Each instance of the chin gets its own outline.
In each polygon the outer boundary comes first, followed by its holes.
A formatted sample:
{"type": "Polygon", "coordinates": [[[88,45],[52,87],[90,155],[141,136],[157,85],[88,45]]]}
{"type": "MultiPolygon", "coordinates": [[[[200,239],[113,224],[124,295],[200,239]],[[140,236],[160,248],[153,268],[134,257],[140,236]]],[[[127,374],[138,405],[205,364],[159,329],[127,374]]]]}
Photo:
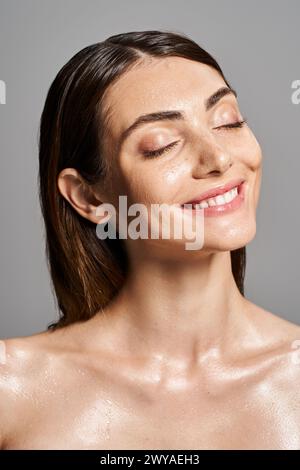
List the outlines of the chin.
{"type": "Polygon", "coordinates": [[[214,231],[210,230],[206,231],[205,236],[203,250],[207,249],[219,251],[232,251],[245,246],[249,243],[255,238],[256,232],[256,224],[255,220],[251,220],[249,223],[242,224],[231,226],[224,230],[224,227],[214,231]]]}

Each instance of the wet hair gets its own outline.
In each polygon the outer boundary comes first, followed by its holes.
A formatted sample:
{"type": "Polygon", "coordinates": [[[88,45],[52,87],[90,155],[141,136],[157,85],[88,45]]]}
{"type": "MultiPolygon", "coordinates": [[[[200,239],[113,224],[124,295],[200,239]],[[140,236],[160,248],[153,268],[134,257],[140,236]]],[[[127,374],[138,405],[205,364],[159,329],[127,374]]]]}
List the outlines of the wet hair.
{"type": "MultiPolygon", "coordinates": [[[[123,240],[118,238],[101,240],[97,237],[94,223],[81,216],[61,194],[57,184],[58,174],[65,168],[71,167],[77,169],[88,185],[101,184],[105,185],[109,181],[112,158],[105,143],[108,131],[104,105],[104,96],[109,86],[116,81],[131,68],[149,57],[161,58],[175,56],[184,58],[208,65],[218,71],[227,86],[231,88],[216,60],[195,42],[184,34],[175,32],[150,30],[150,31],[129,32],[110,36],[106,40],[87,46],[74,55],[60,70],[53,81],[48,91],[41,117],[39,132],[39,171],[38,178],[40,203],[45,227],[45,246],[47,262],[52,282],[52,286],[59,314],[59,319],[47,327],[53,329],[91,318],[96,312],[105,307],[122,287],[128,271],[128,259],[123,240]]],[[[231,251],[231,262],[233,275],[239,291],[244,295],[244,278],[246,259],[245,247],[231,251]]]]}

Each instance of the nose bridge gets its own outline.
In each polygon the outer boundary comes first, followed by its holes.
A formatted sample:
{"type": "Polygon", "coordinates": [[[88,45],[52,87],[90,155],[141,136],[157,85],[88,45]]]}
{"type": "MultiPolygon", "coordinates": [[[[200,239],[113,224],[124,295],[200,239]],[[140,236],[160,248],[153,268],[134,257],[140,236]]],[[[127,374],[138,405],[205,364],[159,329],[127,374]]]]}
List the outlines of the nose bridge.
{"type": "Polygon", "coordinates": [[[203,175],[217,172],[222,173],[232,166],[232,158],[229,151],[219,144],[212,133],[210,131],[202,129],[201,134],[197,136],[195,146],[195,162],[194,171],[198,174],[203,175]]]}

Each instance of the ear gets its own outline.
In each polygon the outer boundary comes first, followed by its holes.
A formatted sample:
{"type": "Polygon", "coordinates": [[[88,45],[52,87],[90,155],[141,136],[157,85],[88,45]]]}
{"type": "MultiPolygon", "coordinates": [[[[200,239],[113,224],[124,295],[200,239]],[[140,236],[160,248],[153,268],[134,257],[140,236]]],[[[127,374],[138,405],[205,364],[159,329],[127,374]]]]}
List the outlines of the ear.
{"type": "Polygon", "coordinates": [[[62,195],[80,215],[97,224],[101,223],[102,217],[104,220],[104,216],[96,215],[96,209],[103,201],[101,200],[100,195],[95,193],[92,188],[83,178],[77,170],[73,168],[64,168],[58,176],[57,183],[59,190],[62,195]]]}

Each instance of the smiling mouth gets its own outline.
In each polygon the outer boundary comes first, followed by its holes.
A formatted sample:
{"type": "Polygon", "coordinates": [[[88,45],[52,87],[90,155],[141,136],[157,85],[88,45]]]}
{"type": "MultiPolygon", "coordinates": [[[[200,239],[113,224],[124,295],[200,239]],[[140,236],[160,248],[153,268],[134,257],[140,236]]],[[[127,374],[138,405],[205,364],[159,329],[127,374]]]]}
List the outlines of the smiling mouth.
{"type": "Polygon", "coordinates": [[[210,207],[223,205],[227,203],[229,203],[235,199],[239,193],[239,186],[237,186],[232,189],[228,191],[221,195],[216,196],[208,199],[203,200],[200,202],[192,202],[183,204],[182,207],[186,205],[191,205],[191,208],[196,209],[204,209],[210,207]]]}
{"type": "Polygon", "coordinates": [[[226,191],[217,190],[215,195],[204,199],[191,201],[181,204],[181,208],[194,209],[206,209],[212,207],[224,206],[224,205],[232,203],[241,193],[242,186],[245,180],[240,180],[237,184],[226,191]]]}

